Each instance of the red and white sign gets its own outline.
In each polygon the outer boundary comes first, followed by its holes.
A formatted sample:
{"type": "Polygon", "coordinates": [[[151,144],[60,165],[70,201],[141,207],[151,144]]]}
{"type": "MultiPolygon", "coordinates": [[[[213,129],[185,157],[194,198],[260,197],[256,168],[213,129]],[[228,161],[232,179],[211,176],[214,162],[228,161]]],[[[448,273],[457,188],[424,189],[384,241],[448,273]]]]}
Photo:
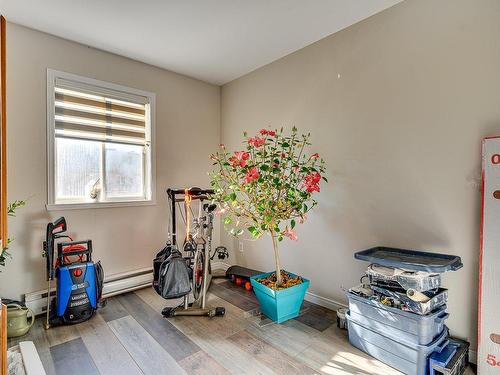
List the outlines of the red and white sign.
{"type": "Polygon", "coordinates": [[[482,158],[482,212],[481,216],[479,288],[478,337],[478,373],[482,375],[487,374],[500,374],[500,137],[492,137],[483,139],[482,158]]]}

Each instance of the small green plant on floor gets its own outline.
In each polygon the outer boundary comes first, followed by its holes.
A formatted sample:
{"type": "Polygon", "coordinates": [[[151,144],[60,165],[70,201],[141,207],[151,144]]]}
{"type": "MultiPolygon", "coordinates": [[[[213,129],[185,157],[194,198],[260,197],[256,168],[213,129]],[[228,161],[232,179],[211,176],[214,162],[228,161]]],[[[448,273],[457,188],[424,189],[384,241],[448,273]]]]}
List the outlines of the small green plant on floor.
{"type": "Polygon", "coordinates": [[[242,149],[230,153],[222,144],[218,153],[211,156],[217,169],[210,173],[212,186],[215,191],[214,198],[220,205],[220,213],[224,215],[224,226],[232,235],[239,236],[247,231],[255,238],[260,238],[265,232],[271,235],[273,245],[276,271],[276,288],[282,286],[283,279],[281,269],[278,243],[286,237],[292,240],[297,240],[296,224],[305,222],[307,213],[318,204],[313,195],[320,191],[320,180],[327,182],[325,176],[325,163],[318,153],[308,153],[310,134],[300,134],[294,126],[288,134],[283,129],[277,130],[262,129],[257,135],[250,137],[245,133],[242,149]]]}
{"type": "MultiPolygon", "coordinates": [[[[12,258],[11,254],[8,251],[10,245],[13,241],[13,239],[9,238],[8,237],[6,245],[5,243],[1,249],[0,255],[0,266],[5,267],[7,258],[12,258]]],[[[24,200],[17,200],[15,201],[10,203],[7,209],[9,218],[10,217],[14,217],[17,209],[18,209],[26,205],[27,202],[24,200]]],[[[1,273],[1,268],[0,271],[1,273]]]]}

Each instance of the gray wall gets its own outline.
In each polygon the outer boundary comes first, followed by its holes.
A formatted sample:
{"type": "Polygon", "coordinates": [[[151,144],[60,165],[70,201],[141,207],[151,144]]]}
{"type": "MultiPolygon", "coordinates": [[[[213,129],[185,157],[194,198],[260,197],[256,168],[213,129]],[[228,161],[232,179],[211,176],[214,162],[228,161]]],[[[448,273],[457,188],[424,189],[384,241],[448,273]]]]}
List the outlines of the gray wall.
{"type": "MultiPolygon", "coordinates": [[[[314,149],[326,159],[330,183],[322,185],[318,207],[306,223],[298,228],[299,240],[295,243],[284,241],[281,250],[282,261],[285,268],[311,279],[311,292],[338,301],[345,301],[341,286],[349,287],[357,283],[367,264],[352,259],[355,251],[378,245],[412,248],[460,255],[465,265],[462,270],[444,275],[444,283],[450,290],[448,323],[453,334],[469,339],[475,345],[477,326],[477,294],[480,203],[480,149],[482,136],[500,134],[500,2],[496,0],[408,0],[387,10],[232,82],[222,87],[222,140],[230,147],[238,147],[244,130],[251,132],[269,125],[277,127],[295,125],[305,132],[311,131],[314,149]]],[[[273,266],[271,243],[268,238],[257,242],[244,241],[240,262],[259,269],[270,270],[273,266]]],[[[238,246],[227,238],[227,244],[238,246]]]]}
{"type": "Polygon", "coordinates": [[[72,235],[79,239],[93,239],[95,259],[101,259],[107,275],[150,267],[155,253],[166,240],[166,203],[165,188],[171,186],[207,186],[208,180],[206,172],[211,164],[208,156],[219,143],[220,131],[220,88],[216,86],[45,34],[13,24],[7,24],[7,55],[8,169],[8,200],[29,198],[28,206],[19,211],[18,216],[10,219],[10,236],[16,239],[11,248],[12,258],[0,275],[0,296],[17,298],[24,293],[39,290],[45,287],[44,261],[40,255],[46,222],[62,215],[66,217],[72,235]],[[46,68],[51,68],[149,91],[156,93],[156,132],[157,206],[89,209],[85,210],[46,211],[46,68]]]}

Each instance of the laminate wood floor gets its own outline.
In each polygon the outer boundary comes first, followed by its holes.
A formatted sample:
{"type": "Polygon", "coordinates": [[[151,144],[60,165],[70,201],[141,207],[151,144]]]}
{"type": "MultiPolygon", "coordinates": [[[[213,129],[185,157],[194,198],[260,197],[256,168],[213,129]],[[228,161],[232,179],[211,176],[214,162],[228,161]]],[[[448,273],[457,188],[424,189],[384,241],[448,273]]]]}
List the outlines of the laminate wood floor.
{"type": "Polygon", "coordinates": [[[122,375],[133,374],[295,374],[400,374],[399,372],[361,352],[349,344],[346,331],[336,328],[335,312],[305,301],[300,316],[282,324],[277,324],[260,315],[257,302],[253,293],[236,286],[224,279],[214,279],[208,293],[208,305],[213,306],[224,306],[227,314],[223,317],[177,317],[169,319],[162,318],[161,311],[165,306],[177,306],[181,300],[165,301],[150,288],[140,290],[108,299],[107,304],[89,321],[73,326],[54,327],[44,332],[42,317],[38,318],[27,336],[9,340],[9,346],[15,345],[20,341],[30,340],[34,342],[48,375],[79,374],[111,374],[122,375]]]}

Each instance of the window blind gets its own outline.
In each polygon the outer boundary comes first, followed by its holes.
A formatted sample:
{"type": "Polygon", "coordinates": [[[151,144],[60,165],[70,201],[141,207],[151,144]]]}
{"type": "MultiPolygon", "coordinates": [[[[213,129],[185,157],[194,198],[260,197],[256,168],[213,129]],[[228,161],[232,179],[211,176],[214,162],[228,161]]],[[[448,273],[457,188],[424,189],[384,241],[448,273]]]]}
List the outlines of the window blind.
{"type": "Polygon", "coordinates": [[[55,136],[59,138],[71,138],[148,146],[150,141],[146,125],[147,98],[129,95],[107,89],[98,92],[94,89],[86,89],[85,84],[78,84],[62,79],[56,79],[55,86],[54,116],[55,120],[55,136]]]}

